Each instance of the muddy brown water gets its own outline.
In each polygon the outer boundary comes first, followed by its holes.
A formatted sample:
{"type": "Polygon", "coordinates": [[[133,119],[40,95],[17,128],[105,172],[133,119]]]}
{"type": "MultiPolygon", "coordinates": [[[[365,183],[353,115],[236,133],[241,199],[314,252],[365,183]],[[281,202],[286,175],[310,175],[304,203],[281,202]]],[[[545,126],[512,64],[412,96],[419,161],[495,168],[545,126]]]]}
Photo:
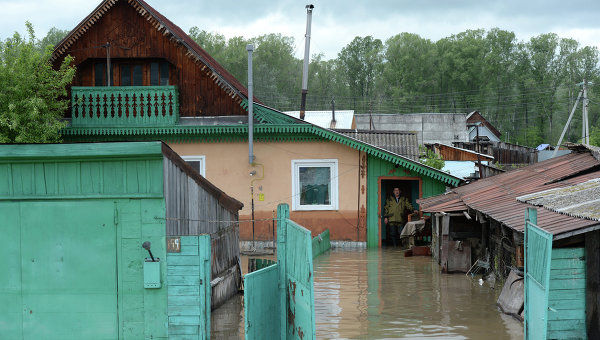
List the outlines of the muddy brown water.
{"type": "MultiPolygon", "coordinates": [[[[461,274],[442,274],[431,257],[404,257],[402,251],[391,249],[365,251],[334,250],[320,256],[314,260],[315,311],[316,315],[317,339],[391,339],[395,338],[416,339],[523,339],[523,323],[501,313],[495,306],[500,287],[493,287],[486,283],[480,284],[477,278],[473,279],[461,274]]],[[[235,297],[211,314],[212,339],[242,339],[244,330],[242,295],[235,297]]],[[[242,266],[247,269],[247,257],[243,257],[242,266]]]]}

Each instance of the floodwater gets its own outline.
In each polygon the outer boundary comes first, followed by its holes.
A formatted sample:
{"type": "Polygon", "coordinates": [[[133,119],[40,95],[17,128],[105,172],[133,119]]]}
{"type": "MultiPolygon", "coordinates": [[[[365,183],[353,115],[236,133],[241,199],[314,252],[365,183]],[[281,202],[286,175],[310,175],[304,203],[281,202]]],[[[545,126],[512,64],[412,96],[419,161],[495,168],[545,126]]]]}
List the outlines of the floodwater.
{"type": "MultiPolygon", "coordinates": [[[[501,313],[495,305],[500,287],[493,287],[461,274],[442,274],[431,257],[404,257],[402,251],[390,249],[356,251],[336,250],[323,254],[314,260],[315,303],[317,339],[391,339],[395,338],[416,339],[523,339],[523,323],[501,313]]],[[[212,314],[212,334],[214,339],[232,339],[243,338],[243,315],[242,296],[237,296],[212,314]]]]}

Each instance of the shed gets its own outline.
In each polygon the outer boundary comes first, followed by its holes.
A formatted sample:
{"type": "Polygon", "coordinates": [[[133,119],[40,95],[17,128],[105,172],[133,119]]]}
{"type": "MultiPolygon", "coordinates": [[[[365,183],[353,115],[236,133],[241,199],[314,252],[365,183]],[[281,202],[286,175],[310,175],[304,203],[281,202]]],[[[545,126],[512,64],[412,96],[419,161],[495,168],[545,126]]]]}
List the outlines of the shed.
{"type": "Polygon", "coordinates": [[[237,292],[240,283],[239,252],[237,218],[241,203],[225,194],[198,174],[162,142],[135,142],[131,143],[95,143],[40,145],[0,145],[0,214],[3,220],[3,236],[0,240],[0,297],[3,307],[0,311],[0,332],[3,338],[47,338],[49,333],[60,339],[166,338],[185,331],[190,338],[201,338],[209,332],[210,300],[216,306],[237,292]],[[151,256],[141,245],[150,241],[151,256]]]}

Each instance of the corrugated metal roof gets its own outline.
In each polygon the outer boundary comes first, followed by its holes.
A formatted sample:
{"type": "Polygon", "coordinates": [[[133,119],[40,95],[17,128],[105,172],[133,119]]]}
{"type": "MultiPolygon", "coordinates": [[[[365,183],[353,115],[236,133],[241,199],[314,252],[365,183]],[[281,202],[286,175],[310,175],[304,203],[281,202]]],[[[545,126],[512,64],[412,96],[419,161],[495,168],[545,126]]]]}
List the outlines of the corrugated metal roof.
{"type": "MultiPolygon", "coordinates": [[[[332,111],[305,111],[305,121],[310,123],[324,128],[333,129],[353,129],[354,110],[336,110],[335,113],[336,122],[334,124],[332,118],[332,111]]],[[[295,118],[299,119],[300,115],[300,111],[284,111],[284,113],[295,118]]]]}
{"type": "Polygon", "coordinates": [[[336,129],[336,131],[345,135],[386,150],[412,159],[417,161],[419,156],[418,141],[416,133],[411,132],[372,130],[352,130],[336,129]]]}
{"type": "Polygon", "coordinates": [[[538,206],[567,215],[591,220],[600,221],[600,178],[596,178],[585,182],[565,187],[552,189],[517,197],[517,200],[523,202],[538,206]]]}
{"type": "MultiPolygon", "coordinates": [[[[517,201],[517,197],[542,191],[578,184],[600,177],[600,163],[589,150],[585,152],[576,152],[484,179],[453,189],[463,203],[469,207],[482,213],[520,232],[524,231],[524,209],[531,206],[526,203],[517,201]]],[[[539,209],[538,214],[538,225],[554,235],[565,233],[597,225],[597,221],[573,217],[545,209],[539,209]]],[[[435,205],[427,201],[432,199],[436,205],[451,201],[452,197],[444,194],[445,198],[442,202],[435,197],[422,200],[418,203],[431,207],[435,205]]]]}

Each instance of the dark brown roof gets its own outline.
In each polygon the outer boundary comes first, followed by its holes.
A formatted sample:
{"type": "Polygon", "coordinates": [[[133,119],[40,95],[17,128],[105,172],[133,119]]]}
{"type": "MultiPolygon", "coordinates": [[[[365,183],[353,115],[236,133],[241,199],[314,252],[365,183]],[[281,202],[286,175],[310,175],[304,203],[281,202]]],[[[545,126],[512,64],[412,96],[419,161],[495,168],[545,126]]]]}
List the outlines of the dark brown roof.
{"type": "MultiPolygon", "coordinates": [[[[431,212],[440,211],[449,211],[441,209],[435,210],[435,206],[443,207],[447,205],[452,206],[457,204],[456,197],[470,208],[478,211],[500,222],[513,229],[522,232],[524,228],[524,210],[531,205],[517,201],[517,197],[545,190],[562,187],[585,182],[591,179],[600,177],[600,163],[590,152],[586,152],[576,152],[491,177],[479,180],[470,184],[451,190],[456,196],[448,194],[424,199],[418,202],[431,212]]],[[[598,224],[598,222],[569,216],[546,209],[538,209],[538,225],[555,236],[561,234],[585,228],[598,224]]]]}
{"type": "Polygon", "coordinates": [[[467,125],[473,124],[479,122],[480,122],[485,126],[493,133],[498,137],[500,137],[502,133],[498,130],[477,111],[472,111],[467,117],[467,125]]]}
{"type": "Polygon", "coordinates": [[[422,200],[418,200],[419,206],[422,211],[427,213],[434,212],[446,212],[465,211],[469,209],[462,201],[458,195],[454,192],[449,193],[444,195],[440,195],[427,199],[422,200]]]}
{"type": "Polygon", "coordinates": [[[78,39],[119,1],[126,1],[135,8],[138,13],[143,16],[160,32],[188,49],[187,55],[195,61],[201,64],[201,68],[222,88],[230,95],[237,95],[247,98],[248,94],[246,87],[242,84],[215,60],[192,39],[183,30],[161,14],[143,0],[104,0],[83,20],[56,46],[51,59],[55,60],[68,51],[70,46],[78,39]]]}
{"type": "Polygon", "coordinates": [[[414,160],[418,160],[419,156],[419,152],[417,134],[413,132],[380,130],[368,130],[346,129],[336,129],[336,131],[342,134],[356,139],[392,152],[399,155],[407,157],[414,160]]]}

